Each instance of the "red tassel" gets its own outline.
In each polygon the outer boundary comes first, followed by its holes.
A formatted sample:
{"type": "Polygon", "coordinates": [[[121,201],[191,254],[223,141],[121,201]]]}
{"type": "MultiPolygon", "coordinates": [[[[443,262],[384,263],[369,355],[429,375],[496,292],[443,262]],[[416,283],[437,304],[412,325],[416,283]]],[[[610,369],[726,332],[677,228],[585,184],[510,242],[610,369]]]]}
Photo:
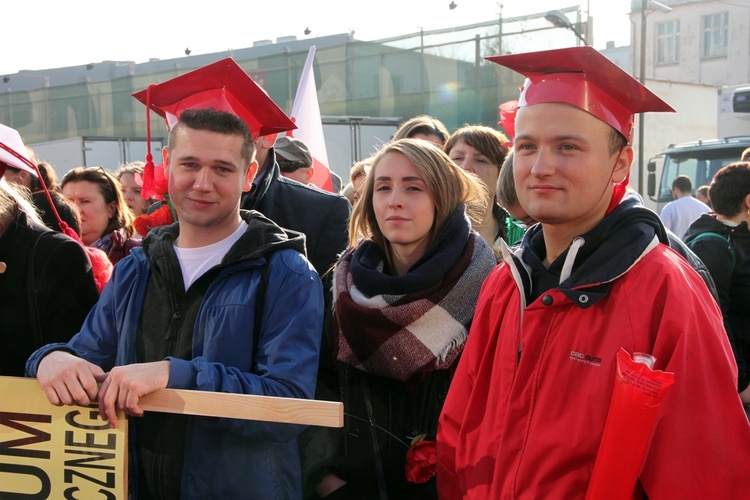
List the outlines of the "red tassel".
{"type": "Polygon", "coordinates": [[[146,163],[144,167],[143,183],[141,195],[143,199],[149,199],[154,197],[153,188],[154,190],[154,169],[153,156],[151,152],[151,125],[150,121],[151,99],[151,90],[156,84],[151,84],[147,87],[146,96],[146,116],[147,138],[147,144],[146,163]]]}

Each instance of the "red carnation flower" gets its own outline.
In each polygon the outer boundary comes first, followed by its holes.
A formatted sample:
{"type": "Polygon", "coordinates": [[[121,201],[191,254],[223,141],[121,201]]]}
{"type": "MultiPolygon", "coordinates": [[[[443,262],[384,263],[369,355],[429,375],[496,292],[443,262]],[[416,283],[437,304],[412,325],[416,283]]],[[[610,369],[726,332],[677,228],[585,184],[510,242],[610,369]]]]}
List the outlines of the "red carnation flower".
{"type": "Polygon", "coordinates": [[[436,475],[437,469],[436,441],[420,440],[413,444],[407,451],[405,470],[406,478],[409,482],[418,483],[424,483],[436,475]]]}
{"type": "Polygon", "coordinates": [[[137,232],[144,237],[145,237],[150,229],[160,226],[171,224],[174,222],[172,215],[171,209],[168,203],[165,203],[150,215],[142,215],[135,218],[134,225],[137,232]]]}

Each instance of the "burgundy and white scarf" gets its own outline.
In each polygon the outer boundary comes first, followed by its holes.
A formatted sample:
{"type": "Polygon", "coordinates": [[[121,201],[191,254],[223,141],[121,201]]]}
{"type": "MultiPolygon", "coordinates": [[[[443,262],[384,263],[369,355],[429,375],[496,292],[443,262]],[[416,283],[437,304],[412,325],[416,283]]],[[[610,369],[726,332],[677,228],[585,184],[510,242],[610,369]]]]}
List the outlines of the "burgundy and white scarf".
{"type": "Polygon", "coordinates": [[[397,277],[384,274],[384,253],[374,242],[364,241],[342,257],[334,272],[334,313],[339,361],[369,373],[407,383],[417,383],[430,371],[449,368],[457,359],[465,343],[482,282],[497,263],[492,249],[472,228],[461,209],[447,221],[435,244],[404,276],[397,277]]]}

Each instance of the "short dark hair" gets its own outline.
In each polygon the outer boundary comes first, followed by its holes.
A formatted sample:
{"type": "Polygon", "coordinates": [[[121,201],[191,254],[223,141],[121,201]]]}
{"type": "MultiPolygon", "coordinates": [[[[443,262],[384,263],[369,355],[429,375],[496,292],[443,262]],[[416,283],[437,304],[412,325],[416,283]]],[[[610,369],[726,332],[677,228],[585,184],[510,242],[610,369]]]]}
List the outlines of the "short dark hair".
{"type": "Polygon", "coordinates": [[[310,166],[303,162],[284,159],[277,155],[276,160],[279,166],[281,172],[290,173],[294,172],[302,168],[309,168],[310,166]]]}
{"type": "Polygon", "coordinates": [[[742,203],[745,198],[750,192],[750,162],[735,162],[727,165],[719,170],[715,175],[709,189],[709,195],[715,212],[720,215],[731,218],[739,214],[742,209],[742,203]]]}
{"type": "Polygon", "coordinates": [[[176,132],[183,127],[187,127],[194,130],[201,130],[219,133],[229,135],[236,135],[243,138],[243,144],[241,150],[241,155],[246,164],[246,169],[255,157],[255,147],[254,142],[247,125],[241,118],[231,113],[210,108],[211,109],[190,109],[183,111],[179,118],[179,122],[173,127],[169,135],[168,146],[170,153],[176,143],[176,132]]]}
{"type": "Polygon", "coordinates": [[[680,192],[685,193],[692,193],[692,182],[689,176],[685,175],[679,175],[673,180],[672,185],[672,189],[677,188],[680,192]]]}
{"type": "Polygon", "coordinates": [[[619,131],[610,126],[609,151],[610,155],[613,155],[627,145],[628,141],[619,131]]]}

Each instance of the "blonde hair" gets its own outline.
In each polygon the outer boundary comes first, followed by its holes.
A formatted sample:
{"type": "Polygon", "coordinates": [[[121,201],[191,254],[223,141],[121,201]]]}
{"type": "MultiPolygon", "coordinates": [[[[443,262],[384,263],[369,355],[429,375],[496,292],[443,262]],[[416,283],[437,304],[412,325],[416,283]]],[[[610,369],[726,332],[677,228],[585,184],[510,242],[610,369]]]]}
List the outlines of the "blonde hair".
{"type": "Polygon", "coordinates": [[[373,162],[374,157],[370,157],[356,162],[350,169],[350,182],[353,183],[357,178],[361,177],[366,176],[373,162]]]}
{"type": "Polygon", "coordinates": [[[5,226],[12,220],[16,212],[16,207],[21,211],[25,212],[28,219],[40,225],[44,225],[36,209],[30,200],[28,191],[24,188],[18,188],[13,184],[7,182],[4,178],[0,178],[0,234],[5,226]]]}
{"type": "Polygon", "coordinates": [[[434,205],[434,222],[429,235],[431,246],[448,219],[458,210],[465,208],[467,215],[475,225],[482,220],[487,207],[487,190],[479,179],[465,172],[452,161],[445,153],[432,143],[416,139],[402,139],[387,144],[381,149],[374,159],[370,173],[367,177],[359,203],[355,207],[350,220],[350,244],[353,248],[362,238],[373,241],[385,251],[390,266],[390,245],[378,226],[373,206],[374,179],[378,164],[385,155],[392,153],[402,154],[414,165],[425,183],[434,205]]]}

